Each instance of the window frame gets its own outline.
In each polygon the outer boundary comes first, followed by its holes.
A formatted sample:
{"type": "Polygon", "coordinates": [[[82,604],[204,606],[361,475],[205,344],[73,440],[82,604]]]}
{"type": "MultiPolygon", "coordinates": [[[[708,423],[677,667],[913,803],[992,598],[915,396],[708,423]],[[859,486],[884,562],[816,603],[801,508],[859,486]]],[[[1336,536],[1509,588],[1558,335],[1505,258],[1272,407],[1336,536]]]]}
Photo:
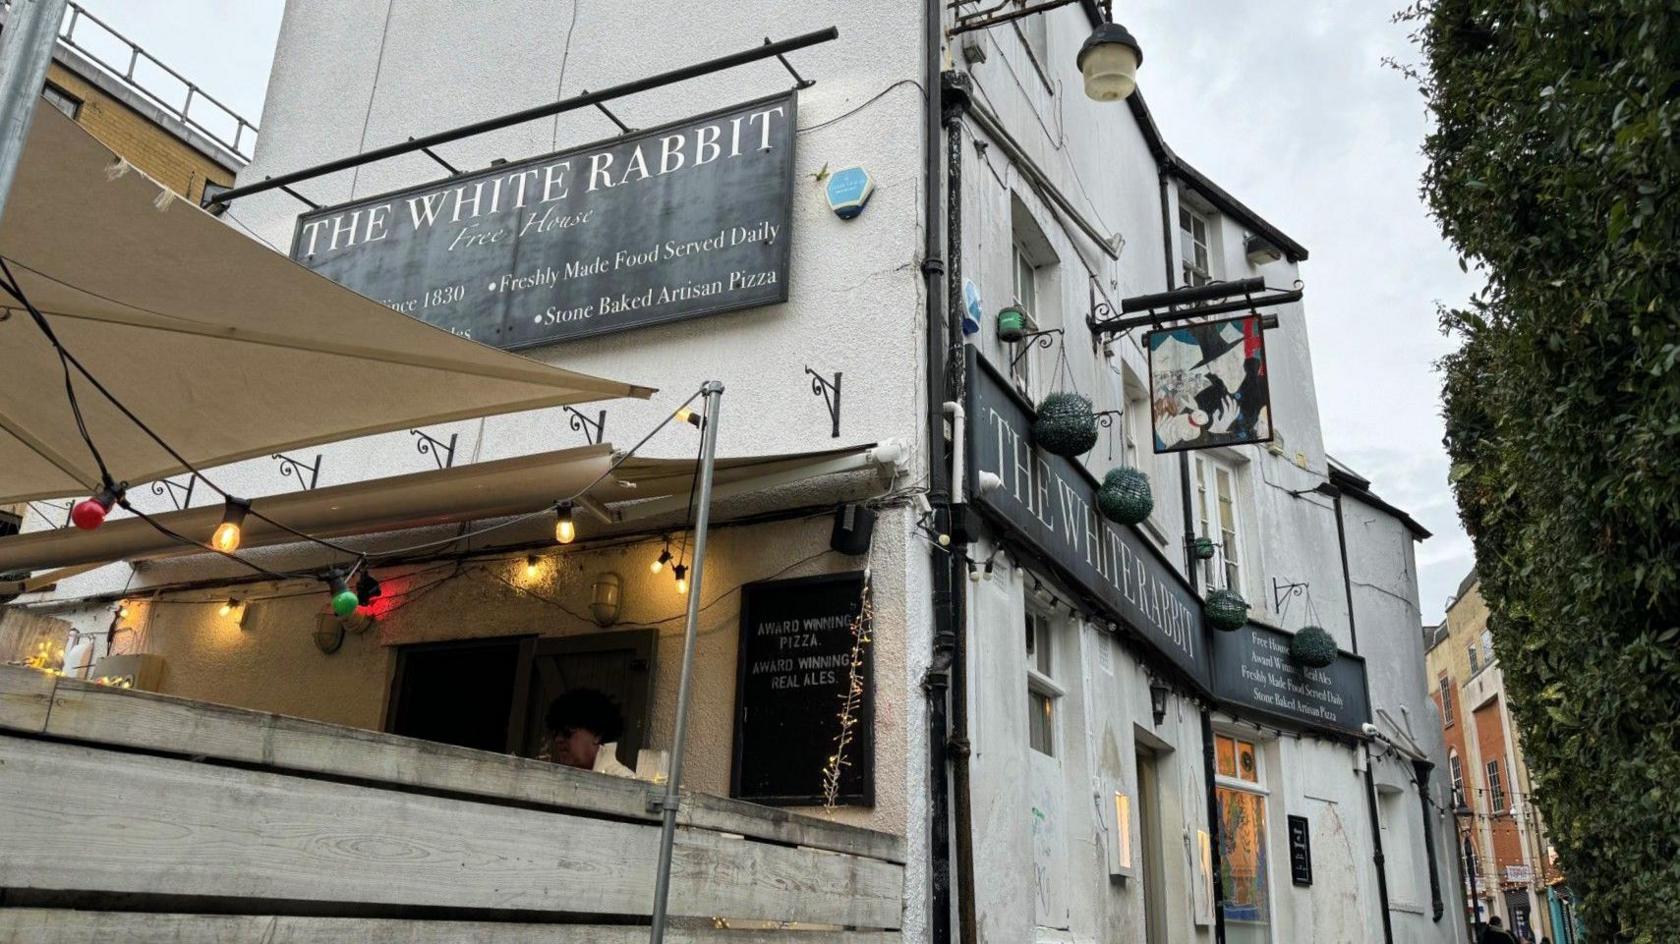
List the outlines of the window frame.
{"type": "MultiPolygon", "coordinates": [[[[1038,299],[1041,266],[1034,261],[1032,253],[1019,237],[1011,241],[1011,302],[1022,309],[1027,315],[1030,331],[1037,331],[1039,322],[1038,299]],[[1029,290],[1023,293],[1023,272],[1027,273],[1025,282],[1029,290]]],[[[1008,345],[1008,353],[1011,359],[1008,371],[1011,379],[1021,391],[1036,402],[1032,389],[1034,356],[1032,348],[1036,339],[1028,338],[1008,345]]]]}
{"type": "Polygon", "coordinates": [[[1494,814],[1504,814],[1507,810],[1507,799],[1502,776],[1500,772],[1500,759],[1496,757],[1486,762],[1487,787],[1490,812],[1494,814]]]}
{"type": "Polygon", "coordinates": [[[1452,696],[1452,687],[1449,675],[1443,671],[1438,680],[1442,707],[1443,727],[1452,727],[1456,721],[1456,710],[1452,696]]]}
{"type": "MultiPolygon", "coordinates": [[[[1252,924],[1264,927],[1267,940],[1273,940],[1276,932],[1275,915],[1277,897],[1273,892],[1273,857],[1271,853],[1270,790],[1265,778],[1264,748],[1266,743],[1259,739],[1249,740],[1239,733],[1228,733],[1215,727],[1215,799],[1219,801],[1221,792],[1244,794],[1256,799],[1259,816],[1259,843],[1264,854],[1264,875],[1260,876],[1264,893],[1264,922],[1240,922],[1246,925],[1252,924]],[[1233,776],[1218,771],[1218,759],[1221,741],[1232,743],[1233,776]],[[1248,748],[1253,759],[1254,777],[1251,781],[1241,776],[1241,757],[1244,744],[1248,748]]],[[[1234,920],[1227,915],[1226,922],[1234,920]]]]}
{"type": "Polygon", "coordinates": [[[40,95],[50,105],[74,121],[79,119],[79,112],[85,103],[84,99],[71,93],[60,86],[50,81],[45,81],[40,95]]]}
{"type": "Polygon", "coordinates": [[[1194,491],[1193,502],[1197,535],[1213,541],[1215,553],[1212,558],[1201,562],[1203,587],[1207,589],[1234,589],[1246,598],[1246,555],[1244,547],[1244,517],[1241,502],[1239,466],[1198,452],[1193,458],[1192,487],[1194,491]],[[1224,502],[1231,514],[1231,526],[1227,532],[1222,519],[1218,523],[1217,539],[1211,532],[1214,524],[1214,515],[1222,509],[1217,505],[1209,506],[1209,479],[1213,482],[1214,502],[1224,502]],[[1225,496],[1218,494],[1221,475],[1229,485],[1229,494],[1225,496]]]}
{"type": "Polygon", "coordinates": [[[1449,764],[1449,776],[1452,792],[1452,800],[1455,805],[1465,799],[1464,785],[1464,773],[1463,762],[1456,748],[1451,748],[1448,756],[1449,764]]]}
{"type": "Polygon", "coordinates": [[[1066,691],[1054,678],[1056,646],[1055,618],[1049,610],[1029,603],[1025,608],[1024,621],[1028,645],[1024,654],[1027,680],[1028,748],[1049,757],[1059,758],[1062,745],[1057,720],[1061,714],[1059,701],[1066,691]],[[1041,712],[1044,716],[1043,728],[1039,728],[1036,723],[1041,712]],[[1043,746],[1039,745],[1037,734],[1043,730],[1043,746]]]}
{"type": "Polygon", "coordinates": [[[1179,265],[1182,287],[1202,286],[1214,282],[1213,267],[1213,248],[1212,244],[1213,220],[1211,215],[1188,204],[1181,194],[1178,206],[1179,215],[1177,225],[1179,265]],[[1198,249],[1201,263],[1197,263],[1198,249]],[[1200,239],[1196,238],[1199,227],[1200,239]]]}

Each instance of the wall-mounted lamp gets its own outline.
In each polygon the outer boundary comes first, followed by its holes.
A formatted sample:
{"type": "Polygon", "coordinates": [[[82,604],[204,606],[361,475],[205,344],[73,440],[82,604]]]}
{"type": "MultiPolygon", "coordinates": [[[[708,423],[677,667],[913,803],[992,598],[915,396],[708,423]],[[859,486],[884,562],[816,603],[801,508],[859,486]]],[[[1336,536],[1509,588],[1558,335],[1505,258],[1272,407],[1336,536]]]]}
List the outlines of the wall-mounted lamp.
{"type": "Polygon", "coordinates": [[[1136,74],[1142,60],[1141,48],[1136,39],[1121,25],[1109,22],[1099,25],[1081,47],[1076,62],[1084,78],[1084,89],[1088,98],[1101,102],[1119,101],[1128,97],[1136,89],[1136,74]]]}
{"type": "Polygon", "coordinates": [[[618,574],[611,572],[599,574],[593,585],[590,609],[594,621],[603,628],[613,625],[618,619],[621,610],[622,580],[618,574]]]}
{"type": "Polygon", "coordinates": [[[1152,678],[1150,682],[1150,693],[1153,722],[1154,726],[1160,726],[1163,722],[1166,714],[1168,697],[1171,690],[1169,686],[1160,680],[1152,678]]]}

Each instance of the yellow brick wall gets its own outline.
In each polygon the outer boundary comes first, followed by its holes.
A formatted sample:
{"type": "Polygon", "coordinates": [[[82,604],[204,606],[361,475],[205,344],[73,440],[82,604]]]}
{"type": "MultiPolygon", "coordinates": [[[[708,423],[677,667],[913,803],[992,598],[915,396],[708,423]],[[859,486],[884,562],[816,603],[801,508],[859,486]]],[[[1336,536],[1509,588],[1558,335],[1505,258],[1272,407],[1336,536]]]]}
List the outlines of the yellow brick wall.
{"type": "Polygon", "coordinates": [[[114,152],[151,178],[197,203],[207,179],[228,187],[233,183],[233,175],[166,130],[84,80],[55,61],[49,66],[48,81],[82,102],[77,118],[78,123],[114,152]]]}

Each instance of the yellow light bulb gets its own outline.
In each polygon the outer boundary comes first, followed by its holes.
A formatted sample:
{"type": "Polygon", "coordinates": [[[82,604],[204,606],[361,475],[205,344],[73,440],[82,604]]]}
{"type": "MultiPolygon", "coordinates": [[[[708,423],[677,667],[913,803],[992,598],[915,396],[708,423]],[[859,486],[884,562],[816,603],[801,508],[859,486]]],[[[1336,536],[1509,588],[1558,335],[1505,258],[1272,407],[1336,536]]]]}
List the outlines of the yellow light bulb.
{"type": "Polygon", "coordinates": [[[570,502],[561,502],[556,508],[555,540],[561,544],[570,544],[576,539],[576,529],[570,502]]]}
{"type": "Polygon", "coordinates": [[[660,560],[656,559],[649,564],[650,573],[657,574],[661,572],[663,568],[663,564],[660,560]]]}
{"type": "Polygon", "coordinates": [[[529,578],[534,578],[538,572],[538,558],[532,554],[526,558],[525,575],[529,578]]]}
{"type": "Polygon", "coordinates": [[[677,409],[675,417],[678,421],[687,422],[692,415],[692,411],[685,407],[677,409]]]}
{"type": "Polygon", "coordinates": [[[241,539],[241,529],[239,525],[232,522],[222,522],[215,530],[212,537],[211,544],[216,550],[226,553],[231,553],[239,547],[241,539]]]}
{"type": "Polygon", "coordinates": [[[686,578],[677,578],[676,583],[677,589],[680,594],[686,594],[688,591],[688,583],[686,578]]]}
{"type": "Polygon", "coordinates": [[[233,601],[223,602],[218,611],[220,616],[225,617],[229,616],[233,610],[233,601]]]}

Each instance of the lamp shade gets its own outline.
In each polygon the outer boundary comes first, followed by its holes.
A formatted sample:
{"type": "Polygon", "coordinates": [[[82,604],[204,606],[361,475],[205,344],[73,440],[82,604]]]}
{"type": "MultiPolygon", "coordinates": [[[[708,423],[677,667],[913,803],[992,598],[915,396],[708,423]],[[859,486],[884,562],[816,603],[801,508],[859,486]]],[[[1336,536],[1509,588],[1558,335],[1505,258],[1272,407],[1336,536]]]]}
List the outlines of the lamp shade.
{"type": "Polygon", "coordinates": [[[1123,100],[1135,90],[1137,71],[1142,61],[1141,48],[1134,37],[1124,27],[1114,23],[1105,23],[1098,26],[1082,46],[1077,58],[1077,64],[1084,78],[1084,86],[1087,97],[1095,101],[1106,102],[1123,100]]]}

